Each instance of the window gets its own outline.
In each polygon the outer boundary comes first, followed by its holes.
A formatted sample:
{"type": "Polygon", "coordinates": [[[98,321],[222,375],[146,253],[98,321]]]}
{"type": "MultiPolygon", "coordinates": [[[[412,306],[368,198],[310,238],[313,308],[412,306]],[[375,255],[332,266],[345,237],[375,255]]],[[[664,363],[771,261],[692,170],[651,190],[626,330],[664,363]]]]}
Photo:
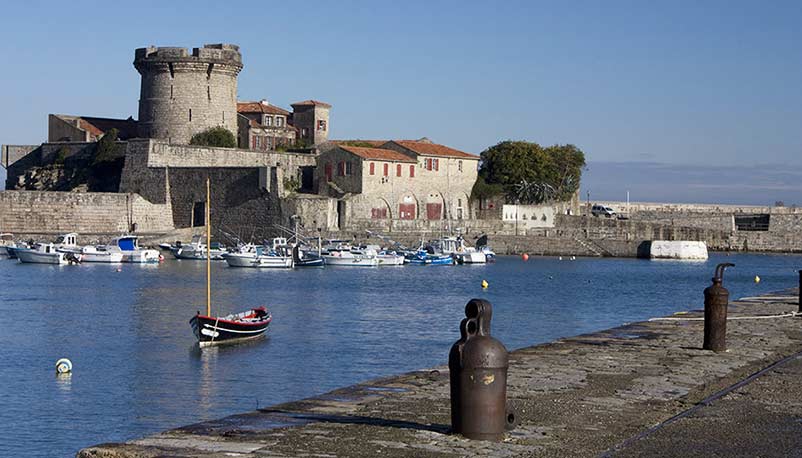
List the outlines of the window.
{"type": "Polygon", "coordinates": [[[255,136],[254,141],[254,149],[258,149],[261,148],[262,144],[261,139],[263,137],[259,136],[255,136]]]}
{"type": "Polygon", "coordinates": [[[374,175],[375,173],[375,163],[371,162],[369,166],[369,171],[370,175],[374,175]]]}
{"type": "Polygon", "coordinates": [[[383,171],[383,175],[386,176],[384,177],[389,176],[389,164],[384,164],[383,171]]]}
{"type": "Polygon", "coordinates": [[[318,120],[317,129],[319,131],[325,131],[326,129],[326,121],[324,120],[318,120]]]}
{"type": "Polygon", "coordinates": [[[353,172],[352,168],[353,164],[351,161],[347,161],[345,164],[345,174],[346,176],[350,176],[354,173],[353,172]]]}
{"type": "Polygon", "coordinates": [[[308,136],[308,130],[306,128],[302,128],[301,133],[301,137],[303,138],[307,138],[308,136]]]}
{"type": "Polygon", "coordinates": [[[272,122],[273,120],[272,116],[266,115],[265,114],[263,125],[268,126],[272,126],[272,122]]]}
{"type": "Polygon", "coordinates": [[[459,160],[458,163],[458,171],[461,172],[463,171],[463,165],[462,160],[459,160]]]}
{"type": "Polygon", "coordinates": [[[338,176],[344,176],[345,172],[345,162],[342,161],[338,163],[338,176]]]}
{"type": "Polygon", "coordinates": [[[189,120],[191,123],[192,119],[192,111],[193,110],[189,109],[189,120]]]}
{"type": "Polygon", "coordinates": [[[325,166],[325,173],[327,181],[331,181],[332,177],[332,164],[330,163],[326,163],[325,166]]]}
{"type": "Polygon", "coordinates": [[[284,117],[282,116],[276,116],[275,121],[276,128],[277,127],[283,127],[284,125],[284,117]]]}
{"type": "Polygon", "coordinates": [[[397,171],[397,177],[401,177],[402,175],[402,166],[401,164],[397,164],[397,168],[396,173],[397,171]]]}
{"type": "Polygon", "coordinates": [[[426,160],[425,158],[425,166],[426,170],[432,170],[432,160],[431,158],[427,158],[426,160]]]}
{"type": "Polygon", "coordinates": [[[435,171],[438,171],[439,169],[439,159],[433,159],[433,166],[435,171]]]}
{"type": "Polygon", "coordinates": [[[410,165],[409,168],[409,174],[410,178],[414,178],[415,166],[416,165],[410,165]]]}

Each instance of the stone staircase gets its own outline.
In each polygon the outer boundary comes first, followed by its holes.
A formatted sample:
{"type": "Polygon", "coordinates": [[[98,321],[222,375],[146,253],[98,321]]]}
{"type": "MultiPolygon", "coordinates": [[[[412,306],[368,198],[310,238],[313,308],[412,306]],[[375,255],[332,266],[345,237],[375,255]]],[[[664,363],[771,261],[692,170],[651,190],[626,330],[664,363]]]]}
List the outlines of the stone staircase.
{"type": "Polygon", "coordinates": [[[574,241],[587,250],[593,253],[598,257],[611,257],[615,255],[596,242],[591,239],[584,239],[577,237],[573,237],[574,241]]]}

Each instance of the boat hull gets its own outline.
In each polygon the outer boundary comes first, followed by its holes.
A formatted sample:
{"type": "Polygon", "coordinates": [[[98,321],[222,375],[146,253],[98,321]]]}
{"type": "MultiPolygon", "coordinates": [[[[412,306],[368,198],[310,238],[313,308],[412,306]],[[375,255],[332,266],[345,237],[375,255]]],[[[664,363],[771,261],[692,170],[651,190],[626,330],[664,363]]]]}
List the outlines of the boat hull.
{"type": "MultiPolygon", "coordinates": [[[[172,250],[172,254],[176,259],[189,260],[206,260],[207,258],[206,250],[197,250],[187,247],[183,247],[172,250]]],[[[211,260],[223,260],[225,252],[220,250],[213,249],[210,253],[211,260]]]]}
{"type": "Polygon", "coordinates": [[[228,320],[223,318],[206,316],[198,314],[190,320],[193,331],[198,341],[200,347],[206,347],[216,345],[239,342],[256,338],[263,336],[273,318],[268,314],[266,319],[258,321],[246,322],[235,320],[228,320]]]}
{"type": "Polygon", "coordinates": [[[62,252],[45,253],[41,253],[28,249],[17,249],[15,253],[20,262],[25,263],[52,264],[58,265],[61,264],[67,264],[66,254],[62,252]]]}
{"type": "Polygon", "coordinates": [[[270,268],[288,268],[292,267],[292,257],[270,256],[259,256],[244,254],[228,254],[223,257],[230,267],[270,268]]]}
{"type": "Polygon", "coordinates": [[[326,265],[335,266],[364,267],[375,267],[379,265],[379,260],[375,257],[362,257],[358,256],[350,257],[341,256],[323,255],[326,265]]]}
{"type": "Polygon", "coordinates": [[[487,257],[484,253],[476,251],[468,251],[470,252],[459,253],[453,254],[458,264],[483,264],[487,262],[487,257]]]}
{"type": "Polygon", "coordinates": [[[377,256],[379,262],[379,266],[399,266],[404,264],[405,260],[404,256],[398,255],[381,255],[381,254],[377,256]]]}
{"type": "Polygon", "coordinates": [[[122,262],[129,263],[158,263],[160,256],[157,250],[146,249],[144,250],[122,250],[121,252],[123,256],[122,258],[122,262]]]}

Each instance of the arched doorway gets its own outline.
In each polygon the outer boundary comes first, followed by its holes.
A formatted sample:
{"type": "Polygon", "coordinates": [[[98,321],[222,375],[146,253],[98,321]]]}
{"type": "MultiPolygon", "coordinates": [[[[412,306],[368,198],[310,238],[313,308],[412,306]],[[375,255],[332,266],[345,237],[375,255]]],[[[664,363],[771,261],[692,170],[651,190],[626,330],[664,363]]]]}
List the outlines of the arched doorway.
{"type": "Polygon", "coordinates": [[[428,193],[426,197],[426,219],[431,220],[440,220],[444,218],[444,200],[442,196],[439,192],[433,191],[428,193]]]}
{"type": "Polygon", "coordinates": [[[370,214],[370,219],[392,219],[391,209],[389,205],[385,199],[381,198],[376,198],[371,205],[370,214]]]}
{"type": "Polygon", "coordinates": [[[417,200],[412,192],[408,192],[403,194],[398,203],[398,219],[405,220],[409,220],[416,219],[417,213],[417,200]]]}

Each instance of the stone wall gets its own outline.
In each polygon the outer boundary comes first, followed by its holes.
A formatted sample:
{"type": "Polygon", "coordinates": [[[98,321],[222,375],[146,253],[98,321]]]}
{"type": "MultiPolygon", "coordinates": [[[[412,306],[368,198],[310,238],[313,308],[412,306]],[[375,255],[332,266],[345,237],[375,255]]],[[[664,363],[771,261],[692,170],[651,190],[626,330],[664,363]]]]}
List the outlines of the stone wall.
{"type": "Polygon", "coordinates": [[[77,232],[81,234],[118,234],[127,232],[135,227],[137,233],[154,233],[170,231],[173,227],[172,215],[167,205],[155,205],[135,194],[47,192],[35,191],[2,191],[0,195],[0,230],[5,232],[20,233],[54,234],[68,232],[77,232]]]}

